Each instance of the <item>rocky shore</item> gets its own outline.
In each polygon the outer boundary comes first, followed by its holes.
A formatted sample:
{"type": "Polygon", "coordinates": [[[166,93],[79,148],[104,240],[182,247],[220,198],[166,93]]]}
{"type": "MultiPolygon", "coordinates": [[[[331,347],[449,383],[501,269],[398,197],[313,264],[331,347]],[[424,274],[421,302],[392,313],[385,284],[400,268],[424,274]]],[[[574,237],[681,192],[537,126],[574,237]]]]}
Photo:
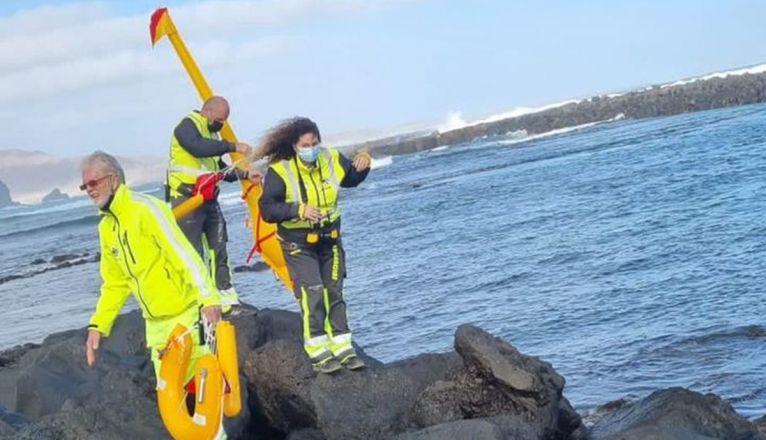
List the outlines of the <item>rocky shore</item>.
{"type": "Polygon", "coordinates": [[[715,77],[677,85],[657,85],[627,93],[597,96],[542,111],[442,132],[404,134],[346,147],[350,152],[365,146],[371,148],[375,155],[397,155],[432,149],[437,147],[471,142],[477,139],[518,134],[532,135],[550,132],[554,130],[610,120],[615,118],[636,119],[676,115],[683,113],[766,102],[766,73],[747,73],[723,78],[715,77]]]}
{"type": "MultiPolygon", "coordinates": [[[[423,354],[386,365],[362,353],[369,367],[359,372],[341,371],[331,376],[315,374],[302,350],[299,314],[280,310],[258,310],[248,307],[245,313],[233,319],[238,332],[238,346],[244,408],[240,417],[227,421],[228,438],[310,440],[361,439],[425,440],[430,439],[570,439],[574,440],[725,439],[731,440],[764,439],[759,432],[759,422],[748,422],[717,396],[678,388],[660,390],[637,402],[616,401],[583,418],[572,407],[563,393],[565,381],[548,362],[519,353],[511,344],[467,323],[456,328],[453,353],[423,354]]],[[[83,345],[85,328],[50,335],[42,344],[27,344],[0,353],[0,439],[154,439],[167,438],[156,408],[154,374],[146,352],[142,319],[136,311],[119,317],[111,337],[102,343],[96,368],[85,367],[83,345]]]]}
{"type": "MultiPolygon", "coordinates": [[[[92,254],[86,252],[79,254],[64,254],[54,256],[47,260],[42,258],[38,258],[30,262],[27,270],[2,276],[0,276],[0,285],[13,280],[28,278],[47,272],[71,267],[87,263],[94,263],[100,261],[100,252],[92,254]]],[[[252,264],[239,265],[233,268],[233,272],[260,272],[269,270],[269,268],[263,261],[257,261],[252,264]]]]}
{"type": "Polygon", "coordinates": [[[63,269],[87,263],[92,263],[100,261],[100,253],[91,254],[86,252],[79,254],[65,254],[53,256],[48,260],[42,258],[38,258],[30,262],[28,270],[10,274],[4,276],[0,276],[0,285],[9,281],[20,279],[29,278],[47,272],[55,270],[63,269]]]}

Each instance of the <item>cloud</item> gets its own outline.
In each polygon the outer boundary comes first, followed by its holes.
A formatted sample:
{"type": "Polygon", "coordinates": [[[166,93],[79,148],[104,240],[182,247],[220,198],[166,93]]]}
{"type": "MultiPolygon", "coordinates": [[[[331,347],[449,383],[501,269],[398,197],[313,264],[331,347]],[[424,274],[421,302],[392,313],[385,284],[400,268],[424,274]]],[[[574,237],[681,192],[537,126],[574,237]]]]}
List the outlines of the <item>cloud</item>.
{"type": "MultiPolygon", "coordinates": [[[[109,52],[97,57],[85,57],[68,59],[54,64],[44,64],[0,75],[0,83],[7,86],[0,89],[0,102],[9,103],[38,98],[47,98],[55,95],[71,93],[86,88],[91,88],[103,85],[112,85],[117,81],[131,81],[153,77],[157,75],[176,74],[181,71],[178,61],[173,54],[158,54],[159,51],[122,49],[109,52]]],[[[215,65],[219,67],[277,54],[295,47],[299,44],[295,39],[280,36],[263,38],[240,44],[232,44],[225,41],[213,41],[195,46],[196,59],[201,65],[215,65]]]]}
{"type": "MultiPolygon", "coordinates": [[[[100,147],[124,154],[157,152],[166,145],[170,130],[180,117],[199,103],[169,42],[163,40],[152,49],[148,29],[151,10],[119,15],[110,2],[94,3],[86,2],[42,7],[21,11],[0,19],[0,118],[14,126],[0,142],[0,148],[34,149],[68,155],[100,147]]],[[[272,120],[265,106],[251,106],[247,100],[262,93],[265,78],[278,72],[287,57],[300,57],[306,43],[300,38],[302,26],[321,25],[321,19],[370,14],[413,0],[285,0],[225,1],[189,2],[170,8],[172,16],[199,65],[217,92],[227,94],[237,109],[238,123],[246,137],[254,132],[253,121],[272,120]],[[270,57],[281,57],[278,62],[264,60],[270,57]]],[[[269,106],[274,111],[284,111],[277,103],[269,106]]]]}
{"type": "Polygon", "coordinates": [[[78,26],[95,21],[101,20],[109,16],[109,9],[105,4],[99,3],[80,4],[76,3],[56,6],[47,5],[32,9],[19,11],[7,17],[0,17],[0,38],[4,39],[26,34],[33,35],[46,32],[50,32],[69,27],[78,26]]]}
{"type": "MultiPolygon", "coordinates": [[[[55,94],[70,93],[115,81],[140,80],[155,75],[177,72],[178,68],[176,57],[157,54],[167,42],[160,42],[159,49],[151,50],[148,28],[150,11],[137,15],[124,17],[116,16],[106,3],[88,3],[43,7],[19,12],[9,17],[0,19],[0,81],[4,86],[0,93],[0,103],[7,104],[23,100],[44,98],[55,94]]],[[[267,0],[263,1],[210,1],[179,6],[171,9],[172,16],[201,65],[211,64],[222,65],[252,60],[290,51],[300,46],[300,41],[293,37],[274,35],[255,37],[255,31],[264,32],[264,26],[299,22],[333,14],[370,11],[380,7],[363,0],[267,0]]]]}

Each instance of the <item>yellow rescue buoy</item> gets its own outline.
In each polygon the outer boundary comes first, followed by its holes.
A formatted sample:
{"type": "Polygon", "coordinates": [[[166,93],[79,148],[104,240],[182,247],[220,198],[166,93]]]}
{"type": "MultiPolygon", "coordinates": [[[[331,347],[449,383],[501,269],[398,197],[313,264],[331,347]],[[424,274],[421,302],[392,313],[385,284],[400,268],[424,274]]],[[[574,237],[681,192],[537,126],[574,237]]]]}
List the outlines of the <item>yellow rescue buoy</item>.
{"type": "Polygon", "coordinates": [[[186,401],[185,380],[193,347],[193,341],[185,326],[179,324],[175,327],[161,356],[161,363],[157,388],[158,404],[161,417],[165,426],[175,440],[206,440],[215,438],[221,429],[223,415],[230,417],[238,415],[241,409],[241,404],[235,331],[233,325],[225,320],[216,325],[216,338],[217,354],[206,354],[197,361],[194,378],[196,391],[195,396],[193,414],[188,413],[186,401]],[[228,383],[230,392],[225,392],[228,383]]]}
{"type": "Polygon", "coordinates": [[[216,327],[216,340],[218,361],[230,391],[224,395],[223,404],[224,415],[227,417],[235,417],[241,412],[241,400],[237,350],[236,341],[236,335],[234,326],[229,321],[220,321],[216,327]]]}

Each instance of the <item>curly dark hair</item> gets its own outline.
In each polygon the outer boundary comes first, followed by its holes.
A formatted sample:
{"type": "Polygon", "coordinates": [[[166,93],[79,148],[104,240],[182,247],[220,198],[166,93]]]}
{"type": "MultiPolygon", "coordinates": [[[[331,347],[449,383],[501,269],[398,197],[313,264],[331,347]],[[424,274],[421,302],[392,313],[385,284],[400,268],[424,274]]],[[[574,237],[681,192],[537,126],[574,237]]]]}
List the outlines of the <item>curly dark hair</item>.
{"type": "Polygon", "coordinates": [[[264,156],[268,158],[269,163],[274,163],[284,160],[290,160],[296,155],[293,145],[297,143],[300,137],[308,133],[313,133],[321,143],[321,136],[317,124],[308,118],[302,117],[294,117],[282,121],[277,125],[269,130],[261,143],[260,149],[264,156]]]}

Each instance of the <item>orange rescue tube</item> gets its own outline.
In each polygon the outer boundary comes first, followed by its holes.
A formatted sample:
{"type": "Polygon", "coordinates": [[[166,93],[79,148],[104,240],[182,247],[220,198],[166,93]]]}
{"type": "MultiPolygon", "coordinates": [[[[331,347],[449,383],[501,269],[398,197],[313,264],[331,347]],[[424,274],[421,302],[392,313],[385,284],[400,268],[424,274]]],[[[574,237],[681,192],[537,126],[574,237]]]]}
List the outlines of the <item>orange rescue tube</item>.
{"type": "Polygon", "coordinates": [[[183,325],[178,324],[171,333],[161,357],[161,364],[157,388],[158,404],[161,417],[165,426],[175,440],[204,440],[213,439],[221,429],[223,406],[224,378],[218,359],[212,354],[205,355],[197,361],[195,377],[196,390],[193,415],[188,414],[186,402],[185,378],[193,348],[192,338],[183,325]]]}
{"type": "Polygon", "coordinates": [[[228,393],[224,394],[223,399],[223,412],[226,417],[235,417],[241,412],[241,397],[235,327],[229,321],[218,321],[216,328],[216,344],[218,361],[229,389],[228,393]]]}
{"type": "Polygon", "coordinates": [[[204,203],[204,199],[202,195],[198,194],[191,197],[172,209],[175,217],[177,221],[185,217],[198,208],[204,203]]]}
{"type": "MultiPolygon", "coordinates": [[[[260,215],[259,203],[259,199],[262,193],[262,185],[258,184],[251,184],[245,192],[243,198],[248,206],[252,227],[254,245],[253,250],[258,252],[263,260],[272,270],[278,279],[284,283],[289,292],[293,292],[293,283],[288,271],[286,261],[277,236],[277,225],[272,223],[266,223],[260,215]]],[[[252,256],[252,251],[248,259],[252,256]]]]}

